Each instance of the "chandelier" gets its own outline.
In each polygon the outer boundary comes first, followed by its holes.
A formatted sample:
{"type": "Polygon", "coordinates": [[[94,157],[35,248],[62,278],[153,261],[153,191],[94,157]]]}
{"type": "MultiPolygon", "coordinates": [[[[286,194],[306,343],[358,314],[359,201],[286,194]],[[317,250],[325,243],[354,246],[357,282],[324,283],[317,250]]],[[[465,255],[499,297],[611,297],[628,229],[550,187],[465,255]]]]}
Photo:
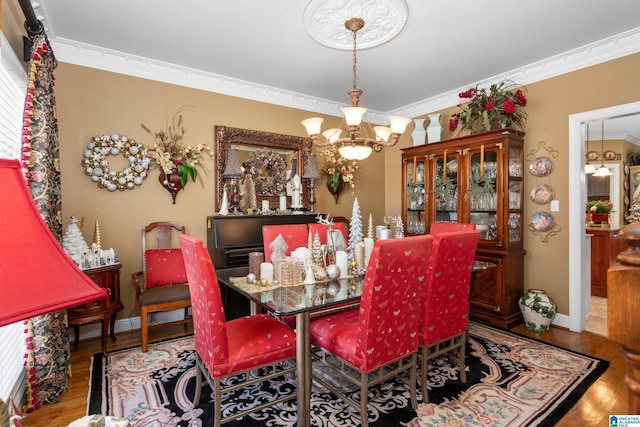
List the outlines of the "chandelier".
{"type": "Polygon", "coordinates": [[[345,27],[353,33],[353,88],[347,92],[351,99],[351,106],[341,110],[345,117],[338,128],[332,128],[321,133],[325,139],[323,143],[319,139],[323,119],[318,117],[305,119],[301,123],[305,128],[313,143],[320,147],[330,147],[339,152],[342,157],[349,160],[362,160],[368,157],[373,151],[380,152],[383,148],[395,145],[411,120],[407,118],[396,116],[389,116],[390,127],[382,126],[373,127],[366,121],[362,121],[367,109],[359,106],[359,99],[364,91],[357,89],[356,62],[357,64],[356,33],[363,28],[365,23],[362,18],[351,18],[345,22],[345,27]],[[342,137],[343,129],[339,128],[346,122],[346,136],[342,137]]]}

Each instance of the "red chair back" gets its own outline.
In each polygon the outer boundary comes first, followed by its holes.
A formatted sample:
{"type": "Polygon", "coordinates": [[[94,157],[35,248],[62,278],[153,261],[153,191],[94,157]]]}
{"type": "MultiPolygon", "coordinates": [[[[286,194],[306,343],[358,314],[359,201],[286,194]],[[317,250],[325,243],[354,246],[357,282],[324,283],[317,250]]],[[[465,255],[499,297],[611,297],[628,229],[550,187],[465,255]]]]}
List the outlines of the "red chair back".
{"type": "Polygon", "coordinates": [[[265,262],[272,262],[271,256],[272,252],[270,244],[281,234],[287,245],[287,249],[285,255],[290,255],[296,248],[308,246],[308,231],[307,224],[286,224],[282,225],[263,225],[262,230],[264,250],[265,262]]]}
{"type": "MultiPolygon", "coordinates": [[[[328,226],[324,224],[316,223],[309,223],[308,226],[314,239],[316,233],[318,233],[320,241],[323,245],[327,243],[327,236],[328,226]]],[[[348,243],[348,236],[343,222],[337,222],[332,225],[332,229],[335,231],[340,231],[342,234],[346,242],[348,243]]]]}
{"type": "Polygon", "coordinates": [[[375,242],[366,273],[359,314],[358,330],[356,334],[356,354],[365,360],[365,372],[416,351],[418,347],[418,329],[423,290],[427,281],[429,257],[433,240],[432,236],[425,235],[396,239],[379,240],[375,242]]]}
{"type": "Polygon", "coordinates": [[[217,276],[209,254],[202,241],[182,233],[178,238],[181,246],[191,295],[194,329],[194,338],[195,348],[209,371],[214,372],[213,365],[226,363],[228,359],[228,344],[226,324],[217,276]]]}
{"type": "Polygon", "coordinates": [[[443,233],[434,235],[434,240],[429,261],[429,279],[431,283],[427,285],[422,306],[421,323],[419,335],[421,344],[426,346],[454,336],[466,330],[468,319],[469,292],[475,254],[480,232],[473,230],[453,233],[443,233]]]}
{"type": "Polygon", "coordinates": [[[430,224],[429,234],[433,235],[448,232],[453,232],[470,231],[476,229],[476,224],[470,223],[461,223],[439,222],[434,222],[430,224]]]}

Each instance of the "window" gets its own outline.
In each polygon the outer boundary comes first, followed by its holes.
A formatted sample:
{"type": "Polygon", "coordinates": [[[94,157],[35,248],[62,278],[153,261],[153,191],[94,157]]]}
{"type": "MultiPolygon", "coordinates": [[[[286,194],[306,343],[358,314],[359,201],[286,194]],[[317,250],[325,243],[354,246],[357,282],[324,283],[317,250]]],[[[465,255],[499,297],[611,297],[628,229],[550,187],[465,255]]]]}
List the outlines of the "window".
{"type": "MultiPolygon", "coordinates": [[[[24,106],[27,79],[25,70],[4,36],[0,30],[0,158],[18,159],[20,155],[21,129],[21,119],[24,106]]],[[[24,393],[24,369],[25,339],[23,322],[17,322],[0,328],[0,398],[7,401],[10,395],[18,401],[24,393]]]]}

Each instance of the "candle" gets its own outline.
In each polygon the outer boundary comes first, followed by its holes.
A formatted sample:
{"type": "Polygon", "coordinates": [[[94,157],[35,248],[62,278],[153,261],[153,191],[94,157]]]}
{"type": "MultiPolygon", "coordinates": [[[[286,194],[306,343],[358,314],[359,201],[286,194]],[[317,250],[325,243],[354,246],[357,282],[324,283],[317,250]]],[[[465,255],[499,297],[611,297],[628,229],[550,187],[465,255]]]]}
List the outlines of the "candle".
{"type": "Polygon", "coordinates": [[[340,276],[338,277],[342,278],[347,277],[348,273],[348,257],[346,252],[344,251],[338,250],[340,251],[336,251],[335,257],[336,261],[336,264],[340,270],[340,276]]]}
{"type": "Polygon", "coordinates": [[[480,177],[481,179],[484,175],[484,145],[481,145],[480,150],[480,177]]]}
{"type": "Polygon", "coordinates": [[[260,267],[264,260],[264,253],[260,252],[250,252],[248,256],[249,258],[249,272],[255,274],[258,278],[260,274],[260,267]]]}
{"type": "Polygon", "coordinates": [[[282,212],[286,211],[287,207],[287,202],[286,197],[285,195],[281,195],[279,199],[279,210],[282,212]]]}
{"type": "Polygon", "coordinates": [[[413,183],[416,184],[417,166],[417,156],[414,156],[413,163],[413,183]]]}
{"type": "Polygon", "coordinates": [[[386,228],[382,230],[381,230],[379,239],[382,240],[391,238],[391,229],[387,228],[386,228]]]}
{"type": "Polygon", "coordinates": [[[274,270],[273,268],[273,264],[268,262],[264,262],[260,264],[260,277],[261,279],[266,278],[270,284],[273,282],[273,274],[274,270]]]}
{"type": "Polygon", "coordinates": [[[446,177],[447,159],[447,151],[445,148],[443,158],[443,181],[446,181],[446,177]]]}
{"type": "Polygon", "coordinates": [[[375,227],[375,234],[376,232],[375,238],[378,239],[379,239],[382,231],[386,229],[387,229],[387,227],[382,225],[379,225],[375,227]]]}
{"type": "Polygon", "coordinates": [[[364,257],[365,267],[368,266],[369,261],[374,244],[374,242],[373,238],[368,237],[363,239],[364,241],[364,257]]]}
{"type": "Polygon", "coordinates": [[[359,268],[363,268],[365,267],[364,256],[365,250],[365,246],[363,242],[356,242],[354,246],[355,251],[354,258],[356,262],[356,266],[359,268]]]}
{"type": "Polygon", "coordinates": [[[269,201],[267,200],[262,200],[262,211],[264,212],[268,212],[269,210],[269,201]]]}

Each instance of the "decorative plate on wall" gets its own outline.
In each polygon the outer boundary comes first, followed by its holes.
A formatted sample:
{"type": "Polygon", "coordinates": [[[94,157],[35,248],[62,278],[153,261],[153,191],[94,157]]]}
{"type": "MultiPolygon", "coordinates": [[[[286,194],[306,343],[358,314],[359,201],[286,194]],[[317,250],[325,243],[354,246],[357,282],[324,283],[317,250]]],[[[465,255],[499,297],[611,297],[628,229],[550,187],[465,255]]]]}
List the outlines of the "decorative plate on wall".
{"type": "Polygon", "coordinates": [[[543,232],[548,231],[554,226],[555,220],[551,213],[544,211],[540,211],[542,212],[537,212],[532,216],[531,220],[531,224],[535,230],[543,232]]]}
{"type": "Polygon", "coordinates": [[[529,167],[531,174],[536,177],[543,177],[548,175],[552,172],[553,168],[553,162],[547,157],[541,156],[543,157],[537,157],[532,160],[529,167]]]}
{"type": "Polygon", "coordinates": [[[629,197],[630,196],[626,195],[624,197],[624,202],[625,206],[629,206],[629,201],[630,203],[629,197]]]}
{"type": "Polygon", "coordinates": [[[610,150],[608,150],[603,153],[603,158],[606,160],[615,160],[617,156],[617,155],[614,151],[610,150]]]}
{"type": "Polygon", "coordinates": [[[599,155],[596,151],[589,151],[587,154],[587,159],[590,161],[594,161],[598,159],[599,155]]]}
{"type": "Polygon", "coordinates": [[[531,192],[530,196],[532,201],[537,204],[545,204],[550,202],[554,198],[554,193],[552,187],[546,184],[540,184],[535,187],[531,192]]]}
{"type": "Polygon", "coordinates": [[[627,192],[630,188],[630,185],[628,180],[624,180],[624,188],[627,192]]]}

